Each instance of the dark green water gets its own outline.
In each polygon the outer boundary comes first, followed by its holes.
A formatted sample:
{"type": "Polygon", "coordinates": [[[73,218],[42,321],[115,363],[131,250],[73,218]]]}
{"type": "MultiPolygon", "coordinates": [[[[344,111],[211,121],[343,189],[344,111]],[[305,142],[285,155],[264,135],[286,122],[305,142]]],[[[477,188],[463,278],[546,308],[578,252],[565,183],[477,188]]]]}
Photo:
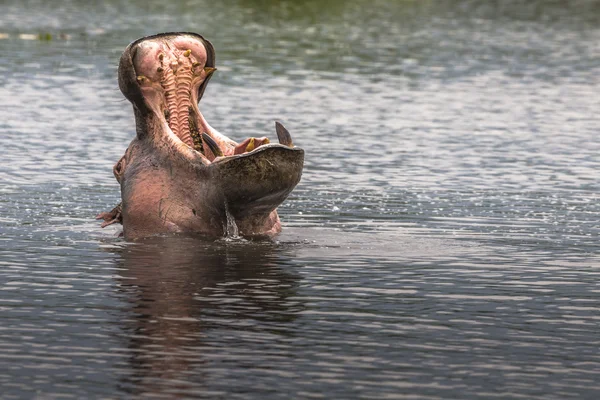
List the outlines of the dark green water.
{"type": "Polygon", "coordinates": [[[94,5],[83,1],[45,2],[3,1],[0,8],[0,398],[296,398],[537,399],[596,398],[600,392],[600,230],[599,215],[600,6],[592,1],[337,1],[109,2],[94,5]],[[111,170],[135,134],[132,111],[117,87],[116,64],[125,45],[141,36],[165,31],[200,32],[216,46],[218,70],[205,91],[201,109],[211,125],[238,141],[249,136],[274,136],[273,120],[282,120],[307,155],[303,180],[279,210],[285,230],[274,242],[202,241],[190,238],[156,238],[132,244],[116,237],[117,227],[102,230],[92,216],[113,207],[120,194],[111,170]]]}

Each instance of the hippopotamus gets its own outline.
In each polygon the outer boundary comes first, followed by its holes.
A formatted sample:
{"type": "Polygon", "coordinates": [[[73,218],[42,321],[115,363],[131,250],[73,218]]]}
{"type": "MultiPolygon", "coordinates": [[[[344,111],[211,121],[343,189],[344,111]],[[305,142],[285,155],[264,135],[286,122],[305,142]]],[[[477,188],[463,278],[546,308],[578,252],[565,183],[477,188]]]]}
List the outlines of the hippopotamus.
{"type": "Polygon", "coordinates": [[[273,236],[281,231],[281,223],[276,210],[300,181],[304,162],[304,151],[294,145],[287,129],[277,122],[275,127],[279,143],[271,143],[267,137],[249,137],[239,143],[222,134],[208,124],[200,111],[199,102],[215,69],[215,52],[211,43],[196,33],[178,32],[159,34],[141,38],[128,45],[121,56],[118,69],[119,89],[132,104],[136,127],[136,135],[121,158],[113,167],[113,172],[121,188],[121,203],[111,211],[99,214],[96,218],[104,220],[102,227],[115,223],[123,224],[122,235],[128,240],[152,235],[176,233],[215,236],[239,235],[244,236],[273,236]]]}

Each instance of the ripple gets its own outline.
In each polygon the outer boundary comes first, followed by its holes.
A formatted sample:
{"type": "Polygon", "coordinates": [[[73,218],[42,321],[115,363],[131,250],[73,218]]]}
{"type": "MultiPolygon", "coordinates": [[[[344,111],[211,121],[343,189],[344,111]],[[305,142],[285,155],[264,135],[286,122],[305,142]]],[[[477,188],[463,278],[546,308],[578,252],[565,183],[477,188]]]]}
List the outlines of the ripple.
{"type": "Polygon", "coordinates": [[[72,0],[61,3],[9,1],[4,8],[0,36],[4,52],[0,64],[0,147],[4,150],[0,171],[0,377],[3,398],[172,397],[201,398],[514,398],[537,399],[592,398],[599,390],[597,338],[599,261],[598,188],[598,75],[596,2],[584,0],[575,5],[532,1],[481,2],[466,0],[431,2],[269,2],[243,1],[205,4],[106,1],[99,6],[72,0]],[[119,227],[100,229],[93,216],[119,202],[119,189],[110,171],[136,132],[129,102],[124,101],[116,81],[116,65],[124,45],[145,34],[173,30],[199,30],[218,48],[218,69],[200,106],[213,126],[237,140],[253,135],[274,137],[273,120],[282,120],[307,156],[302,182],[279,209],[285,231],[273,241],[227,240],[210,241],[184,237],[157,237],[131,243],[118,238],[119,227]],[[56,40],[36,40],[47,33],[56,40]]]}

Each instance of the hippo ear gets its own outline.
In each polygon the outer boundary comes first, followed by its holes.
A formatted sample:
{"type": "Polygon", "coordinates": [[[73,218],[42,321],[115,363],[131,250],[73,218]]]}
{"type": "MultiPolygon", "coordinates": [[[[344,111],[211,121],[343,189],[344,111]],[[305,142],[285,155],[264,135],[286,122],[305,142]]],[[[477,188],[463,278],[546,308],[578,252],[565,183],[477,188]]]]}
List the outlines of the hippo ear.
{"type": "MultiPolygon", "coordinates": [[[[212,43],[201,36],[196,34],[202,41],[204,45],[206,50],[207,56],[205,67],[209,67],[214,68],[215,66],[215,51],[212,43]]],[[[208,83],[212,75],[211,73],[204,81],[200,86],[198,90],[198,103],[202,97],[208,83]]]]}

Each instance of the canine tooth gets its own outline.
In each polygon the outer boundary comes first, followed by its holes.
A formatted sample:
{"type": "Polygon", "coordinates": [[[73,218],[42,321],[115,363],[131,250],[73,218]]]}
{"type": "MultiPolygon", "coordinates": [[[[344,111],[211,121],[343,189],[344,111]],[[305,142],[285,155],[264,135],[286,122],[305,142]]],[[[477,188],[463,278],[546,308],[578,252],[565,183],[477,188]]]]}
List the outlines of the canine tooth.
{"type": "Polygon", "coordinates": [[[187,50],[182,54],[186,57],[189,57],[191,54],[191,50],[189,49],[187,50]]]}
{"type": "Polygon", "coordinates": [[[205,73],[207,78],[211,75],[216,71],[216,68],[212,67],[205,67],[204,70],[205,73]]]}
{"type": "Polygon", "coordinates": [[[213,154],[217,157],[223,156],[223,154],[217,143],[206,133],[202,133],[202,138],[203,140],[207,145],[213,154]]]}
{"type": "Polygon", "coordinates": [[[138,77],[137,75],[137,80],[139,83],[143,83],[147,78],[145,76],[141,75],[139,75],[138,77]]]}
{"type": "Polygon", "coordinates": [[[164,57],[164,54],[162,53],[160,53],[158,57],[160,61],[163,61],[164,57]]]}
{"type": "Polygon", "coordinates": [[[157,72],[161,73],[165,70],[161,67],[158,67],[157,70],[157,72]]]}
{"type": "Polygon", "coordinates": [[[276,131],[278,138],[280,144],[290,147],[294,147],[291,136],[289,132],[281,123],[277,122],[275,123],[276,129],[276,131]]]}

